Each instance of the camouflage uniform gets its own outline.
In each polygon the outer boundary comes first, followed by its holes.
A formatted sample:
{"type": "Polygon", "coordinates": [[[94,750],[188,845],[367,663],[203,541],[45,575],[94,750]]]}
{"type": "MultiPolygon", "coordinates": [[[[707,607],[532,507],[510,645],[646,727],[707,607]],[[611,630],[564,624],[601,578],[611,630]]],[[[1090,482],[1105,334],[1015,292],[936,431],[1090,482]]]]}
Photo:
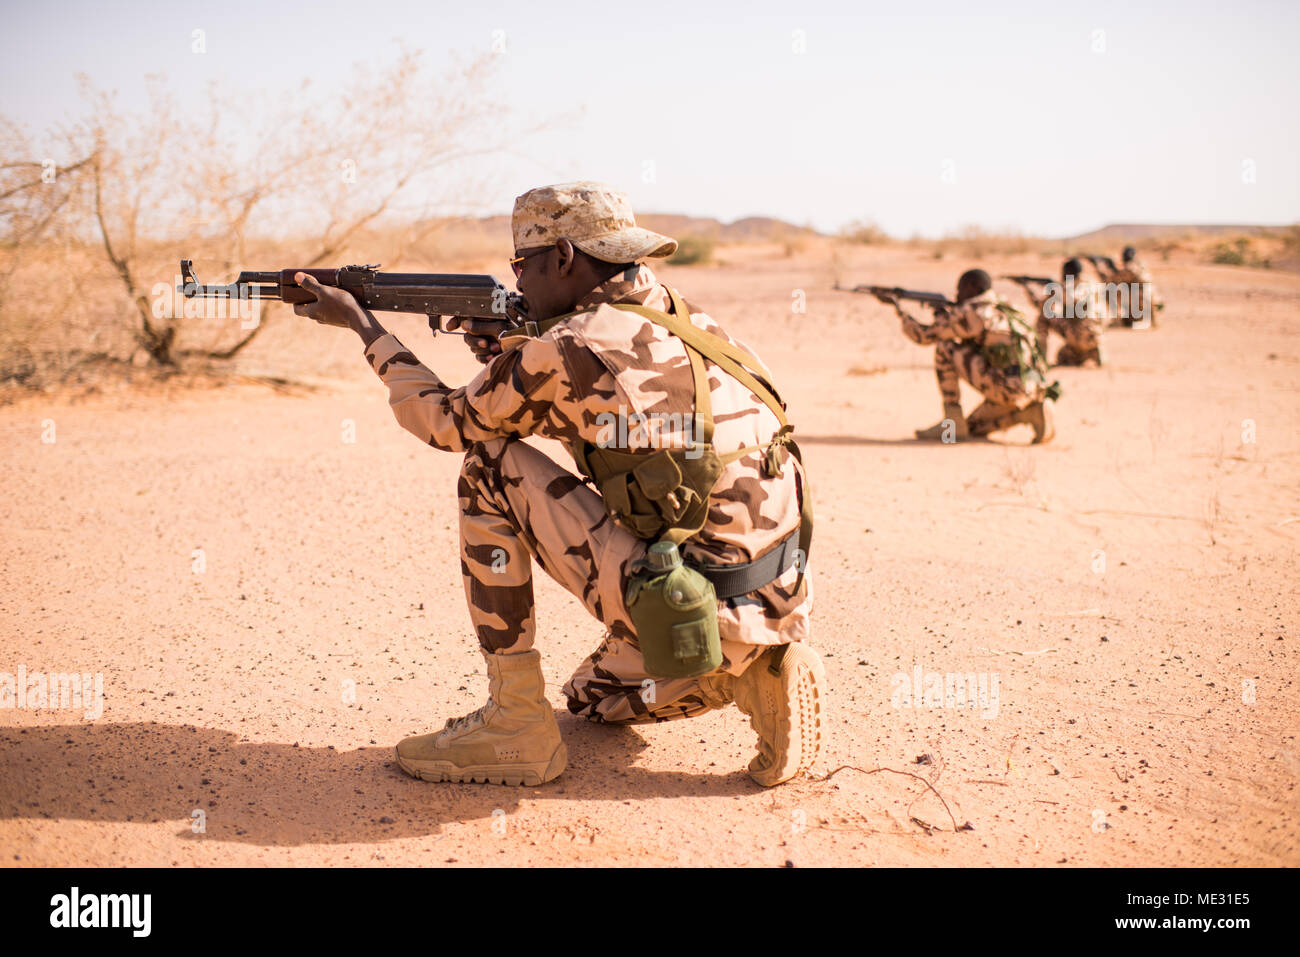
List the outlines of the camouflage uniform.
{"type": "Polygon", "coordinates": [[[1053,295],[1029,293],[1040,313],[1036,326],[1036,333],[1041,347],[1046,354],[1051,331],[1065,339],[1056,357],[1056,365],[1077,366],[1091,359],[1099,365],[1103,365],[1102,337],[1108,314],[1105,286],[1087,280],[1075,278],[1069,282],[1057,285],[1059,290],[1053,295]]]}
{"type": "Polygon", "coordinates": [[[1156,283],[1151,282],[1151,270],[1139,259],[1131,259],[1102,277],[1109,287],[1120,286],[1114,291],[1115,321],[1123,325],[1131,325],[1135,322],[1149,322],[1156,326],[1156,312],[1161,303],[1156,291],[1156,283]]]}
{"type": "Polygon", "coordinates": [[[1156,324],[1157,307],[1160,303],[1149,269],[1139,260],[1135,258],[1126,263],[1108,277],[1108,282],[1125,284],[1128,291],[1117,298],[1117,318],[1119,322],[1131,326],[1134,322],[1156,324]]]}
{"type": "MultiPolygon", "coordinates": [[[[645,556],[648,545],[608,517],[602,498],[588,483],[522,440],[532,434],[557,439],[571,450],[585,442],[608,447],[688,447],[694,384],[684,345],[660,325],[608,304],[629,302],[671,312],[669,293],[647,266],[639,264],[597,287],[577,307],[580,311],[539,336],[503,340],[504,350],[466,387],[447,387],[392,335],[381,336],[365,351],[369,362],[388,388],[397,422],[433,448],[465,454],[458,486],[463,577],[471,618],[483,649],[500,655],[529,651],[535,636],[531,558],[578,599],[608,629],[604,642],[575,672],[564,687],[570,711],[601,722],[646,722],[692,716],[723,705],[707,678],[648,682],[623,594],[632,564],[645,556]]],[[[760,450],[726,465],[714,488],[707,523],[682,549],[686,557],[713,564],[747,563],[779,544],[799,527],[802,496],[809,494],[801,466],[790,456],[780,477],[765,477],[760,450]]],[[[726,673],[737,675],[768,646],[806,639],[813,596],[807,575],[796,593],[797,569],[792,567],[775,581],[747,595],[718,602],[718,621],[726,673]]],[[[768,442],[779,427],[776,416],[747,388],[709,363],[717,452],[768,442]]],[[[713,320],[690,305],[692,323],[735,343],[713,320]]]]}
{"type": "MultiPolygon", "coordinates": [[[[902,317],[903,333],[918,345],[935,345],[935,371],[944,405],[960,405],[960,382],[963,378],[993,406],[1020,409],[1043,398],[1044,388],[1040,383],[1023,381],[1017,368],[1006,370],[995,367],[985,356],[985,346],[994,340],[1010,339],[1010,324],[997,306],[1004,301],[994,291],[989,290],[936,314],[933,323],[925,324],[904,313],[902,317]]],[[[986,431],[998,431],[995,426],[986,431]]]]}

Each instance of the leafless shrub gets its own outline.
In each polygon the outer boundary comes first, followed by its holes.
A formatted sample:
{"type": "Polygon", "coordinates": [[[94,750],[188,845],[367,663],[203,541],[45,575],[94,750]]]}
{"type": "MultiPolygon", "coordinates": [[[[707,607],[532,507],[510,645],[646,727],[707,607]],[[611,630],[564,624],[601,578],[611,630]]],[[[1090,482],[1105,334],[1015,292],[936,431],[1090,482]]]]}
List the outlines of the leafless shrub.
{"type": "Polygon", "coordinates": [[[1024,495],[1026,489],[1032,482],[1036,474],[1037,457],[1027,452],[1020,452],[1013,454],[1008,450],[1004,457],[1003,474],[1009,481],[1018,494],[1024,495]]]}
{"type": "Polygon", "coordinates": [[[892,238],[873,222],[862,220],[856,220],[843,228],[840,232],[840,238],[847,242],[864,245],[883,245],[892,243],[892,238]]]}
{"type": "Polygon", "coordinates": [[[478,209],[463,198],[485,192],[467,161],[505,147],[533,130],[514,128],[505,109],[489,99],[486,86],[495,61],[489,56],[453,66],[443,77],[433,77],[417,52],[405,51],[378,72],[357,66],[347,97],[325,99],[305,83],[291,99],[238,102],[215,87],[203,111],[181,113],[161,78],[151,78],[149,110],[132,115],[82,77],[85,117],[52,137],[61,155],[54,182],[41,181],[44,162],[16,125],[0,117],[0,379],[57,378],[72,352],[93,353],[121,361],[135,358],[160,369],[233,358],[263,331],[265,321],[243,330],[238,322],[201,321],[159,291],[174,286],[179,258],[193,258],[201,270],[223,280],[236,269],[342,263],[384,255],[388,264],[416,251],[454,216],[478,209]]]}
{"type": "Polygon", "coordinates": [[[1209,536],[1211,545],[1217,545],[1216,530],[1224,518],[1217,485],[1212,491],[1206,503],[1204,517],[1205,526],[1209,536]]]}

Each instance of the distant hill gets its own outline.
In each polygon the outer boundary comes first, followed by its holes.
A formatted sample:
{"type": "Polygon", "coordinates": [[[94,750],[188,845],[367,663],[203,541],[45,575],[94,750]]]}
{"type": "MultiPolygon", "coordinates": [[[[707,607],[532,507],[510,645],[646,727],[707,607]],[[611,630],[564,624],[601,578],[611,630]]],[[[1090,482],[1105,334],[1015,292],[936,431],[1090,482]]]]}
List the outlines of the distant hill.
{"type": "MultiPolygon", "coordinates": [[[[637,216],[637,224],[675,238],[691,236],[707,238],[719,243],[778,242],[798,237],[812,237],[823,235],[811,227],[795,225],[773,217],[752,216],[726,223],[711,217],[698,217],[669,213],[648,213],[637,216]]],[[[1280,238],[1294,230],[1296,226],[1269,226],[1253,224],[1109,224],[1098,229],[1059,240],[1074,245],[1104,248],[1131,243],[1136,245],[1198,236],[1203,238],[1255,235],[1280,238]]],[[[504,215],[457,221],[451,231],[461,237],[477,237],[487,240],[509,240],[510,217],[504,215]]]]}
{"type": "Polygon", "coordinates": [[[1066,237],[1066,241],[1074,243],[1095,243],[1101,245],[1114,245],[1171,239],[1192,235],[1211,236],[1221,235],[1232,236],[1255,234],[1266,236],[1280,236],[1291,230],[1294,226],[1265,226],[1250,224],[1109,224],[1097,230],[1071,237],[1066,237]]]}
{"type": "MultiPolygon", "coordinates": [[[[819,235],[813,228],[794,225],[772,217],[746,217],[731,223],[724,223],[712,217],[694,217],[678,214],[657,214],[650,213],[636,216],[638,225],[675,238],[692,236],[708,238],[721,243],[738,243],[762,241],[779,241],[798,236],[814,236],[819,235]]],[[[456,222],[455,232],[493,236],[509,236],[510,216],[499,215],[456,222]]]]}
{"type": "Polygon", "coordinates": [[[817,231],[809,227],[797,226],[781,220],[769,217],[748,217],[729,223],[724,223],[714,218],[691,217],[677,214],[646,214],[637,217],[638,224],[673,237],[693,236],[706,237],[722,243],[734,242],[779,241],[799,236],[817,236],[817,231]]]}

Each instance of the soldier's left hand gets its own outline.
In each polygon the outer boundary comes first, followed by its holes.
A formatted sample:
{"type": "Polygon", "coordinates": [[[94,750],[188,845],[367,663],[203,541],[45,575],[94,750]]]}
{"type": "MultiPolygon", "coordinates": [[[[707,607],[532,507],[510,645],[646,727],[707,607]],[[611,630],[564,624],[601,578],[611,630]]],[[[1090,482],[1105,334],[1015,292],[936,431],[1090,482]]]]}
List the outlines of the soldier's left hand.
{"type": "Polygon", "coordinates": [[[314,302],[293,305],[295,314],[309,318],[322,324],[347,328],[357,328],[365,319],[364,312],[353,295],[337,287],[323,285],[312,276],[299,272],[293,277],[296,283],[316,297],[314,302]]]}

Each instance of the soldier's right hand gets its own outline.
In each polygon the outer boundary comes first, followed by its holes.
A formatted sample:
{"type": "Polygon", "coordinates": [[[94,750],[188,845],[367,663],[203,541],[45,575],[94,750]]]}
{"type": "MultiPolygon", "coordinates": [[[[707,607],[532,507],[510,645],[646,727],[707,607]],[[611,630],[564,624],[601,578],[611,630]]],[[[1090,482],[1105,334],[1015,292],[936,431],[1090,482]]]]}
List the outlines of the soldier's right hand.
{"type": "Polygon", "coordinates": [[[514,326],[509,320],[488,319],[454,316],[447,319],[446,326],[447,331],[463,330],[465,334],[465,341],[480,363],[486,364],[502,352],[498,337],[501,332],[514,326]]]}

